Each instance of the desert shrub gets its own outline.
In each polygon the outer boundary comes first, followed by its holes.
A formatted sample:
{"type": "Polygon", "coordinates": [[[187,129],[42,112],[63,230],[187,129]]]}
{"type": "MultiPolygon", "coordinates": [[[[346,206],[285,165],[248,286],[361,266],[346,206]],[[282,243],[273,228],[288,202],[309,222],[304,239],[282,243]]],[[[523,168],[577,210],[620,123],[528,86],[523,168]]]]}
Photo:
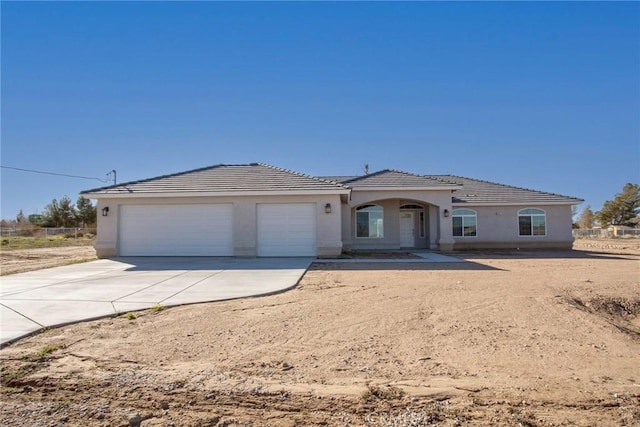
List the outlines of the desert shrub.
{"type": "Polygon", "coordinates": [[[362,398],[366,401],[374,399],[386,400],[390,400],[402,398],[404,395],[404,391],[396,387],[388,385],[386,386],[380,386],[369,384],[368,383],[367,388],[362,394],[362,398]]]}
{"type": "Polygon", "coordinates": [[[166,306],[159,304],[157,304],[153,306],[149,309],[153,312],[158,312],[162,311],[166,309],[166,306]]]}

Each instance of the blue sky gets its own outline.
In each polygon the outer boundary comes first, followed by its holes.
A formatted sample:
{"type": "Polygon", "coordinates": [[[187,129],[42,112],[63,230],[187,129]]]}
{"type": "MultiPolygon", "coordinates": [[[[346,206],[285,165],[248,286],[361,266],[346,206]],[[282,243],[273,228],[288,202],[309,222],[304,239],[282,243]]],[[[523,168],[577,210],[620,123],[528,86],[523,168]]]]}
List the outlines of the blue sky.
{"type": "MultiPolygon", "coordinates": [[[[6,166],[101,178],[116,168],[119,183],[211,165],[263,162],[313,175],[361,174],[366,162],[372,171],[389,168],[422,174],[453,174],[583,198],[596,211],[628,182],[640,182],[640,2],[442,2],[376,3],[58,2],[1,2],[2,131],[1,164],[6,166]]],[[[10,220],[22,208],[25,214],[40,212],[51,199],[68,195],[75,200],[80,191],[104,185],[100,182],[1,169],[1,216],[10,220]]]]}

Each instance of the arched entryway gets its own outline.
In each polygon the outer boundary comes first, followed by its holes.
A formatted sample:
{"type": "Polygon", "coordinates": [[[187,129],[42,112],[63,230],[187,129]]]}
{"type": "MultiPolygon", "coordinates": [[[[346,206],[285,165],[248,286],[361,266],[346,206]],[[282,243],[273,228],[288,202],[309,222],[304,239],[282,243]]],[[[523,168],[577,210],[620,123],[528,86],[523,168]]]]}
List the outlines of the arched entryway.
{"type": "Polygon", "coordinates": [[[407,191],[402,197],[380,197],[388,195],[387,191],[370,191],[359,193],[353,193],[344,209],[343,232],[343,247],[347,250],[363,250],[440,249],[442,243],[448,243],[454,239],[448,237],[451,233],[451,219],[443,214],[443,209],[452,210],[450,203],[451,198],[450,194],[432,194],[428,192],[407,191]]]}

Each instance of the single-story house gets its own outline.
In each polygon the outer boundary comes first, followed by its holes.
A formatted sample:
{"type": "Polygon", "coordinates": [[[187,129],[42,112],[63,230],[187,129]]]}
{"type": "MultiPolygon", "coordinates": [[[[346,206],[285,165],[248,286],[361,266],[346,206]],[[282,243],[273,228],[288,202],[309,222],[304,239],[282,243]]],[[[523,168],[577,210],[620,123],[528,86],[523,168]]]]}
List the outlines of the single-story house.
{"type": "Polygon", "coordinates": [[[385,170],[360,176],[337,176],[315,177],[259,163],[234,165],[220,165],[84,191],[83,196],[97,200],[98,219],[96,249],[99,257],[134,256],[335,256],[346,250],[378,250],[413,249],[450,250],[474,248],[572,248],[572,206],[581,203],[581,199],[450,175],[421,175],[392,170],[385,170]]]}

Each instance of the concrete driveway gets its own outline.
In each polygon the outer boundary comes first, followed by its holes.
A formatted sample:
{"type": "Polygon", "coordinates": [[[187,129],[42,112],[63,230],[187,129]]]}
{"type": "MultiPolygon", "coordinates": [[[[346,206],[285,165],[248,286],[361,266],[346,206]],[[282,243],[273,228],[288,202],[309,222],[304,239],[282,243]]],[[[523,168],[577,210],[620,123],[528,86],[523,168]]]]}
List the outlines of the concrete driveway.
{"type": "Polygon", "coordinates": [[[289,289],[296,285],[313,260],[312,258],[263,258],[241,259],[234,258],[166,257],[159,258],[128,257],[115,259],[108,259],[0,277],[0,344],[5,344],[46,327],[50,327],[137,310],[146,309],[158,304],[167,306],[214,301],[269,294],[289,289]]]}

